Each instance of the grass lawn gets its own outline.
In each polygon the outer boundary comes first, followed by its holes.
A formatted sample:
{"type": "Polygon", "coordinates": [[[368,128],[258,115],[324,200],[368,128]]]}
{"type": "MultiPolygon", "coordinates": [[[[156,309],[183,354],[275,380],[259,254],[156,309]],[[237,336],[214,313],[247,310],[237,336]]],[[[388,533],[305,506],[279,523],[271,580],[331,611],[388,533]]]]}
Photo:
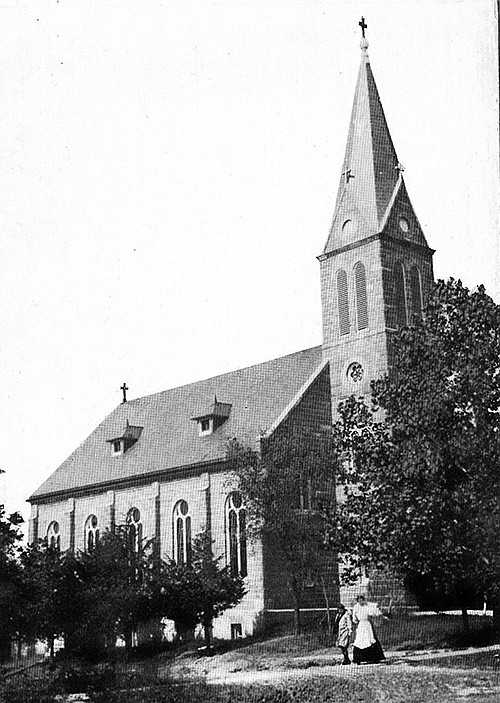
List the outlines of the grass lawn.
{"type": "MultiPolygon", "coordinates": [[[[327,676],[305,679],[284,679],[274,685],[266,684],[222,684],[212,685],[202,682],[188,682],[115,681],[109,689],[90,693],[90,700],[94,703],[229,703],[236,701],[244,703],[427,703],[434,701],[441,703],[457,703],[468,699],[477,703],[496,703],[500,698],[500,680],[492,672],[456,673],[430,670],[421,671],[383,667],[360,671],[356,666],[349,677],[327,676]]],[[[53,703],[55,694],[60,692],[55,686],[50,686],[47,680],[32,680],[30,686],[11,685],[0,691],[0,703],[53,703]]]]}
{"type": "Polygon", "coordinates": [[[461,616],[441,614],[440,615],[410,616],[395,616],[388,620],[380,619],[376,624],[377,633],[386,650],[413,650],[443,648],[457,648],[469,646],[483,646],[495,643],[495,636],[491,623],[491,618],[479,616],[469,616],[469,632],[464,634],[461,616]]]}
{"type": "Polygon", "coordinates": [[[481,651],[462,655],[456,655],[445,657],[441,656],[420,661],[408,661],[408,665],[413,666],[417,666],[444,667],[454,669],[476,669],[484,671],[492,671],[496,672],[500,675],[500,659],[498,651],[481,651]]]}
{"type": "MultiPolygon", "coordinates": [[[[8,678],[0,686],[0,703],[53,703],[55,695],[64,690],[88,691],[94,703],[228,703],[235,700],[244,703],[399,703],[456,703],[467,700],[477,703],[498,703],[500,696],[499,661],[492,650],[448,657],[437,657],[415,662],[392,656],[392,661],[400,660],[405,663],[375,667],[335,667],[331,665],[340,660],[340,654],[323,631],[309,631],[299,636],[285,635],[219,644],[214,657],[199,656],[195,651],[175,655],[175,651],[119,664],[115,668],[105,665],[95,668],[82,666],[69,675],[60,668],[36,667],[19,676],[8,678]],[[232,671],[233,677],[246,674],[246,684],[230,683],[225,680],[232,671]],[[73,688],[66,688],[72,677],[73,688]],[[263,681],[256,683],[260,673],[263,681]]],[[[466,639],[462,633],[460,616],[395,616],[389,621],[381,620],[376,626],[385,651],[428,650],[490,644],[493,638],[489,618],[475,617],[470,619],[470,633],[466,639]]]]}
{"type": "MultiPolygon", "coordinates": [[[[467,636],[463,632],[461,617],[449,615],[430,615],[421,616],[395,615],[388,620],[379,617],[375,624],[376,631],[385,651],[399,651],[428,650],[446,648],[460,648],[468,646],[483,646],[496,642],[490,617],[473,616],[469,617],[469,632],[467,636]]],[[[274,658],[284,656],[289,657],[301,656],[321,652],[326,654],[331,650],[334,657],[339,653],[334,646],[334,638],[329,638],[324,631],[311,629],[298,636],[291,634],[283,634],[265,639],[245,640],[221,643],[217,653],[225,655],[228,659],[232,657],[258,660],[262,656],[274,658]]]]}

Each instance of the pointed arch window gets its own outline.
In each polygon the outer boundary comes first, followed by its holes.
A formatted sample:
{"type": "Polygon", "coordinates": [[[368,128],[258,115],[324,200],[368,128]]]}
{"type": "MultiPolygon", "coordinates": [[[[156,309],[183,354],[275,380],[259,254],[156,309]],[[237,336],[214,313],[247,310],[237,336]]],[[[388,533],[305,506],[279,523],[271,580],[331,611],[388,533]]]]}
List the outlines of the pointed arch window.
{"type": "Polygon", "coordinates": [[[247,550],[246,527],[246,510],[244,506],[242,496],[239,491],[234,491],[227,497],[225,507],[226,556],[226,561],[230,568],[231,574],[234,576],[238,575],[242,577],[247,577],[247,550]]]}
{"type": "Polygon", "coordinates": [[[339,329],[340,335],[344,335],[349,334],[350,330],[349,298],[348,291],[348,283],[347,274],[345,270],[342,269],[337,272],[337,291],[338,307],[339,329]]]}
{"type": "Polygon", "coordinates": [[[98,542],[99,538],[98,520],[95,515],[90,515],[87,519],[85,523],[84,530],[84,539],[85,551],[90,554],[95,548],[98,542]]]}
{"type": "Polygon", "coordinates": [[[410,272],[411,305],[412,311],[412,322],[422,317],[422,292],[420,272],[418,266],[414,265],[410,272]]]}
{"type": "Polygon", "coordinates": [[[58,521],[52,521],[49,525],[47,531],[47,540],[48,546],[59,551],[60,549],[60,527],[58,521]]]}
{"type": "Polygon", "coordinates": [[[362,330],[368,328],[368,310],[367,299],[366,276],[365,267],[361,262],[357,262],[354,267],[354,276],[357,320],[357,329],[362,330]]]}
{"type": "Polygon", "coordinates": [[[396,261],[393,268],[395,301],[396,325],[399,329],[406,327],[408,323],[406,297],[406,288],[405,273],[403,265],[401,261],[396,261]]]}
{"type": "Polygon", "coordinates": [[[179,564],[189,565],[191,562],[191,518],[188,504],[185,500],[181,500],[176,503],[173,512],[173,552],[175,561],[179,564]]]}
{"type": "Polygon", "coordinates": [[[142,541],[142,526],[140,510],[135,507],[129,510],[126,521],[128,538],[131,549],[135,552],[139,552],[142,541]]]}

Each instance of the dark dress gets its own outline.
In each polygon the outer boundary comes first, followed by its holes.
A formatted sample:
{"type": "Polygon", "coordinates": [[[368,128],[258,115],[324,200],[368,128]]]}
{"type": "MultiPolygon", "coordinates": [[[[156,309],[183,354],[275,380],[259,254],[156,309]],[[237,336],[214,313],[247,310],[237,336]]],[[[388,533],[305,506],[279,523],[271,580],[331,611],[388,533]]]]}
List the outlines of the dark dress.
{"type": "Polygon", "coordinates": [[[370,620],[370,616],[381,614],[377,607],[369,607],[367,603],[365,606],[355,605],[353,612],[353,618],[357,623],[356,635],[353,648],[353,660],[355,664],[370,663],[376,663],[385,660],[385,656],[372,624],[370,620]]]}

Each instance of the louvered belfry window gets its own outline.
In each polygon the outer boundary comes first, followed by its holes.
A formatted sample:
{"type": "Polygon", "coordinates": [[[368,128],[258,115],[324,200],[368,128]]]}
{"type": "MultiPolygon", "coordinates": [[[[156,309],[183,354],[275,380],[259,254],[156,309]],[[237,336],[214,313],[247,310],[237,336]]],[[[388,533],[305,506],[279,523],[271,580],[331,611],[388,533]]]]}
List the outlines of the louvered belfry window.
{"type": "Polygon", "coordinates": [[[421,317],[422,315],[422,296],[420,272],[417,266],[415,265],[411,268],[410,279],[412,308],[412,322],[421,317]]]}
{"type": "Polygon", "coordinates": [[[350,330],[349,300],[347,274],[345,270],[342,269],[337,272],[337,283],[338,305],[339,329],[341,335],[349,334],[350,330]]]}
{"type": "Polygon", "coordinates": [[[368,312],[367,299],[366,278],[365,267],[361,262],[357,262],[354,267],[355,294],[356,298],[357,328],[358,330],[362,330],[368,328],[368,312]]]}
{"type": "Polygon", "coordinates": [[[397,327],[400,329],[407,326],[406,292],[405,279],[405,274],[403,264],[398,260],[394,265],[394,282],[395,304],[396,319],[397,327]]]}

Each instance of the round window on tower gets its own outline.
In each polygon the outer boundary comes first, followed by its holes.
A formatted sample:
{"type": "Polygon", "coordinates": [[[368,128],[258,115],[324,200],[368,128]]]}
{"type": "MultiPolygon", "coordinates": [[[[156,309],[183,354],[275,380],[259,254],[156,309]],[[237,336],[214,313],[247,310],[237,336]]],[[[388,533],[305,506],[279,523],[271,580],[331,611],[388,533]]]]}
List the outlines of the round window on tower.
{"type": "Polygon", "coordinates": [[[358,383],[363,379],[364,371],[362,365],[358,362],[354,362],[349,365],[347,372],[347,378],[350,382],[354,383],[358,383]]]}

